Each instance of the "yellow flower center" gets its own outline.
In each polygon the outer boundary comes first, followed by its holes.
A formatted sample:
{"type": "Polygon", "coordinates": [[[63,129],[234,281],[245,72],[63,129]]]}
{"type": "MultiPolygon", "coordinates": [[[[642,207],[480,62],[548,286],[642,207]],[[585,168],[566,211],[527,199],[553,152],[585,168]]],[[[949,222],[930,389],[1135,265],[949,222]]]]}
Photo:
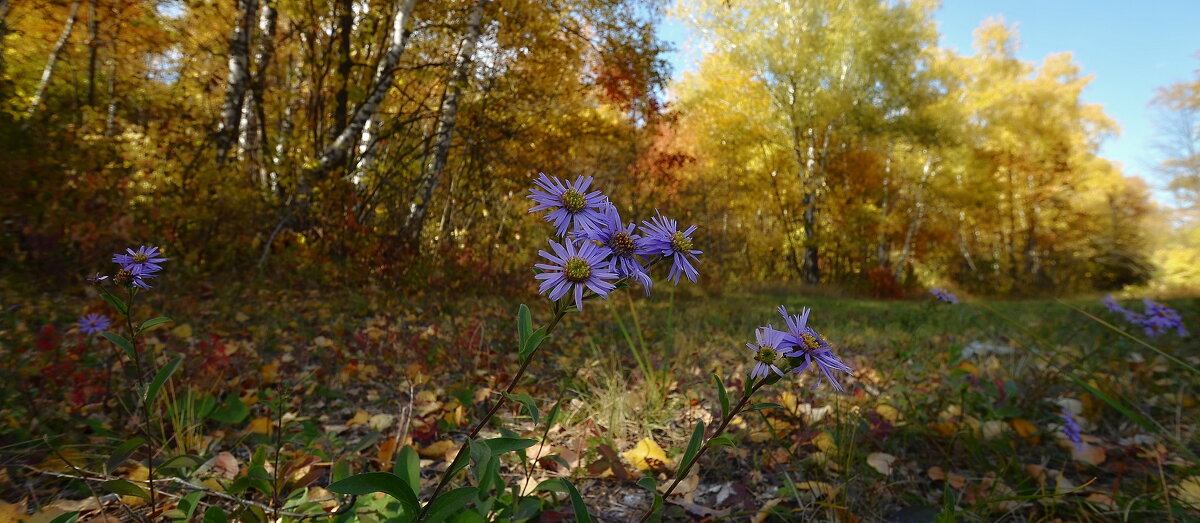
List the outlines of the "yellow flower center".
{"type": "Polygon", "coordinates": [[[564,265],[564,270],[567,280],[576,283],[585,282],[590,275],[591,268],[587,262],[583,259],[578,257],[570,257],[564,265]]]}
{"type": "Polygon", "coordinates": [[[760,362],[770,365],[774,363],[778,357],[778,353],[771,347],[760,345],[759,349],[754,359],[760,362]]]}
{"type": "Polygon", "coordinates": [[[615,255],[621,257],[631,256],[634,252],[636,246],[635,242],[629,233],[624,231],[620,231],[612,235],[608,245],[615,255]]]}
{"type": "Polygon", "coordinates": [[[120,284],[124,284],[129,282],[132,276],[132,272],[126,269],[119,269],[113,278],[115,283],[120,284]]]}
{"type": "Polygon", "coordinates": [[[563,206],[568,212],[573,214],[582,211],[586,205],[586,201],[584,195],[577,191],[573,190],[567,190],[562,194],[561,199],[563,206]]]}
{"type": "Polygon", "coordinates": [[[805,332],[800,337],[805,347],[805,349],[811,351],[820,348],[820,343],[816,337],[813,334],[805,332]]]}
{"type": "Polygon", "coordinates": [[[691,239],[684,236],[683,231],[676,231],[671,239],[671,245],[673,250],[677,252],[687,252],[692,249],[693,243],[691,239]]]}
{"type": "Polygon", "coordinates": [[[134,262],[139,263],[144,263],[148,261],[149,257],[144,253],[139,252],[139,253],[134,254],[132,258],[133,258],[134,262]]]}

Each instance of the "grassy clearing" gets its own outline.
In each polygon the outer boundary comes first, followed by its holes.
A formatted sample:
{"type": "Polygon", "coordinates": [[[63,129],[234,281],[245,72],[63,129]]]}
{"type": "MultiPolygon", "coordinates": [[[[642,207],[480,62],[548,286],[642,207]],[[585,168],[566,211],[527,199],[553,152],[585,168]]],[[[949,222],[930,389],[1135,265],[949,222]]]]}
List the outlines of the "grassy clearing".
{"type": "MultiPolygon", "coordinates": [[[[759,399],[783,406],[743,416],[730,426],[737,450],[719,449],[707,455],[672,498],[668,514],[675,519],[741,520],[760,513],[767,518],[946,520],[1196,518],[1196,463],[1197,375],[1067,307],[1072,304],[1120,325],[1096,300],[970,302],[960,305],[855,300],[766,292],[705,296],[662,289],[650,299],[617,297],[568,316],[522,385],[545,413],[560,399],[564,415],[535,454],[537,466],[507,465],[503,477],[518,485],[569,473],[600,520],[623,521],[638,516],[650,500],[634,483],[646,461],[628,453],[648,437],[664,450],[667,468],[678,459],[697,420],[711,424],[718,405],[711,374],[718,374],[734,394],[751,367],[744,344],[759,324],[780,323],[775,306],[813,307],[811,322],[858,372],[844,381],[847,394],[811,388],[811,377],[765,389],[759,399]],[[1087,446],[1077,451],[1059,432],[1062,407],[1076,411],[1087,446]],[[1103,400],[1097,392],[1151,423],[1143,427],[1103,400]]],[[[316,470],[306,484],[297,480],[294,508],[324,503],[320,489],[343,467],[357,471],[387,469],[400,446],[410,443],[423,457],[425,495],[464,431],[515,370],[512,319],[516,301],[291,293],[163,303],[179,325],[153,332],[147,344],[165,362],[170,352],[188,356],[162,407],[170,414],[157,428],[170,448],[209,460],[226,451],[244,467],[260,449],[283,447],[280,469],[298,463],[316,470]],[[198,415],[209,397],[217,415],[198,415]]],[[[104,461],[131,419],[106,392],[103,381],[84,391],[66,376],[122,375],[104,348],[69,331],[47,352],[45,325],[69,326],[79,302],[46,300],[11,314],[1,332],[10,379],[4,391],[5,499],[17,502],[28,484],[41,490],[41,502],[90,496],[83,483],[58,480],[40,472],[65,468],[54,459],[68,449],[80,466],[104,461]],[[75,367],[47,371],[67,360],[75,367]]],[[[1200,346],[1170,333],[1152,343],[1195,367],[1200,361],[1200,346]]],[[[506,426],[527,437],[541,432],[517,407],[501,410],[506,426]]],[[[1187,325],[1197,326],[1200,301],[1172,300],[1187,325]]],[[[565,500],[545,499],[544,511],[564,510],[565,500]]],[[[124,477],[138,472],[127,463],[111,471],[124,477]]],[[[364,503],[358,516],[368,519],[377,507],[364,503]]],[[[536,320],[548,313],[532,301],[536,320]]]]}

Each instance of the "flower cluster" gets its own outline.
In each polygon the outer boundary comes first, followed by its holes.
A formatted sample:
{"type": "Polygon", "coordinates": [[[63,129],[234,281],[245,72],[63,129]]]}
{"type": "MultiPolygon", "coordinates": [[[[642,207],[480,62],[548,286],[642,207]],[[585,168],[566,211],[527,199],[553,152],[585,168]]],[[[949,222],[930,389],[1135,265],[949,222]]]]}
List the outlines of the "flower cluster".
{"type": "Polygon", "coordinates": [[[1102,300],[1105,306],[1112,312],[1120,314],[1129,322],[1141,327],[1148,336],[1157,336],[1170,330],[1175,330],[1179,336],[1187,336],[1189,331],[1183,326],[1182,319],[1178,312],[1164,304],[1147,299],[1143,299],[1144,313],[1139,313],[1123,308],[1111,294],[1102,300]]]}
{"type": "Polygon", "coordinates": [[[831,346],[824,338],[808,325],[808,320],[811,310],[805,307],[799,315],[789,315],[784,305],[777,308],[787,327],[786,331],[775,330],[771,325],[758,328],[756,332],[756,343],[747,343],[747,347],[753,352],[756,363],[751,372],[751,377],[755,379],[765,377],[772,372],[782,378],[787,373],[800,374],[810,369],[823,375],[837,391],[843,391],[842,386],[833,375],[835,371],[847,373],[854,372],[832,350],[831,346]]]}
{"type": "Polygon", "coordinates": [[[959,301],[957,297],[953,294],[948,292],[941,288],[934,288],[929,291],[937,300],[948,303],[953,304],[957,304],[959,301]]]}
{"type": "Polygon", "coordinates": [[[79,327],[81,332],[86,335],[93,335],[98,334],[107,330],[111,327],[112,322],[110,318],[102,314],[92,313],[84,316],[79,319],[79,327]]]}
{"type": "Polygon", "coordinates": [[[701,251],[693,249],[693,235],[696,225],[680,231],[677,222],[659,215],[637,226],[623,221],[618,210],[600,190],[589,191],[593,178],[580,176],[572,182],[540,174],[528,197],[536,203],[528,212],[549,211],[544,218],[555,227],[561,241],[549,240],[551,251],[541,250],[538,254],[548,262],[534,265],[541,272],[534,277],[541,282],[538,293],[546,293],[555,301],[569,295],[573,296],[575,307],[581,311],[585,290],[603,298],[616,288],[620,280],[639,281],[649,294],[652,282],[647,270],[660,260],[670,259],[672,264],[668,278],[676,284],[683,275],[695,284],[699,273],[693,264],[701,251]]]}
{"type": "Polygon", "coordinates": [[[1062,430],[1064,435],[1079,448],[1083,448],[1083,443],[1081,438],[1080,427],[1069,410],[1063,408],[1058,415],[1063,419],[1064,423],[1062,430]]]}
{"type": "MultiPolygon", "coordinates": [[[[110,279],[118,285],[135,287],[142,289],[149,289],[150,287],[146,280],[156,277],[162,268],[160,264],[170,259],[163,257],[159,247],[141,245],[136,251],[130,248],[126,248],[126,252],[114,254],[111,261],[121,267],[110,279]]],[[[107,280],[111,277],[98,272],[87,278],[88,283],[97,284],[107,280]]]]}

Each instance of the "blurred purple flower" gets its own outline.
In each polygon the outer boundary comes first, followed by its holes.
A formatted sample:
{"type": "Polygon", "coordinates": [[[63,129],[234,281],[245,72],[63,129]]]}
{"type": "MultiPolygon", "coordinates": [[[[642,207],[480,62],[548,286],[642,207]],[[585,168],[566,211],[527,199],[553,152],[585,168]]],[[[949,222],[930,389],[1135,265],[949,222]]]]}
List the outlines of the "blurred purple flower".
{"type": "Polygon", "coordinates": [[[659,212],[656,217],[642,222],[642,228],[646,233],[644,240],[645,249],[640,254],[655,254],[672,258],[672,266],[667,278],[677,285],[681,276],[685,276],[693,283],[697,282],[698,270],[693,266],[692,261],[699,262],[695,255],[702,254],[702,251],[692,249],[693,245],[692,235],[698,226],[693,225],[683,231],[679,231],[676,220],[665,218],[659,212]]]}
{"type": "Polygon", "coordinates": [[[756,343],[747,343],[746,346],[755,353],[754,358],[757,362],[750,374],[751,379],[757,379],[765,377],[772,372],[781,377],[785,376],[778,364],[785,361],[788,355],[781,346],[784,342],[786,333],[774,329],[769,325],[756,329],[756,343]]]}
{"type": "MultiPolygon", "coordinates": [[[[789,356],[803,359],[803,363],[791,371],[800,374],[812,367],[820,371],[836,390],[840,392],[844,390],[834,376],[833,371],[852,373],[852,369],[847,365],[832,351],[832,347],[813,328],[806,326],[811,310],[803,307],[801,315],[789,315],[785,307],[780,305],[778,311],[784,319],[788,329],[785,337],[784,344],[795,349],[789,356]]],[[[819,378],[816,385],[820,385],[819,378]]]]}
{"type": "Polygon", "coordinates": [[[109,277],[98,272],[96,272],[93,276],[89,276],[87,279],[88,282],[94,285],[99,283],[105,280],[109,277]]]}
{"type": "Polygon", "coordinates": [[[941,288],[934,288],[929,291],[937,300],[948,303],[953,304],[959,303],[958,299],[955,295],[948,292],[941,288]]]}
{"type": "Polygon", "coordinates": [[[1067,438],[1075,444],[1076,448],[1081,449],[1083,448],[1083,444],[1080,433],[1080,428],[1070,411],[1064,408],[1060,412],[1059,416],[1064,420],[1063,433],[1067,438]]]}
{"type": "Polygon", "coordinates": [[[527,197],[537,203],[529,212],[536,212],[544,210],[553,210],[544,217],[556,227],[558,236],[565,236],[569,230],[579,230],[591,227],[603,219],[601,208],[608,199],[599,191],[586,192],[594,178],[579,176],[573,183],[569,182],[565,183],[557,177],[550,177],[541,172],[535,183],[538,187],[531,190],[527,197]]]}
{"type": "Polygon", "coordinates": [[[539,263],[534,266],[546,272],[535,274],[535,279],[542,280],[539,289],[539,294],[549,292],[549,299],[557,301],[573,290],[576,308],[582,312],[583,293],[585,288],[602,297],[606,297],[616,286],[607,280],[618,279],[617,275],[605,260],[607,252],[595,244],[585,241],[576,246],[574,242],[570,240],[560,244],[552,240],[549,242],[554,254],[541,249],[538,254],[554,264],[539,263]]]}
{"type": "Polygon", "coordinates": [[[1143,302],[1145,309],[1144,313],[1139,313],[1122,308],[1110,294],[1102,300],[1105,306],[1111,311],[1122,315],[1126,321],[1142,328],[1147,335],[1154,337],[1174,329],[1178,335],[1182,337],[1189,335],[1187,330],[1182,323],[1182,319],[1178,312],[1166,305],[1144,298],[1143,302]]]}
{"type": "Polygon", "coordinates": [[[159,264],[168,260],[168,258],[162,257],[158,247],[141,245],[136,252],[130,248],[125,249],[127,254],[114,254],[112,261],[118,264],[124,269],[131,270],[132,267],[139,267],[144,278],[159,272],[163,268],[159,264]]]}
{"type": "Polygon", "coordinates": [[[601,243],[603,249],[611,255],[610,262],[612,267],[620,277],[627,277],[640,281],[649,295],[652,281],[638,257],[638,252],[644,250],[645,242],[640,235],[634,234],[635,225],[631,223],[626,226],[621,220],[618,209],[613,204],[606,202],[601,219],[593,226],[586,227],[574,236],[601,243]]]}
{"type": "Polygon", "coordinates": [[[107,316],[100,314],[92,313],[84,316],[79,319],[79,327],[82,333],[86,335],[94,335],[106,331],[110,327],[112,322],[107,316]]]}

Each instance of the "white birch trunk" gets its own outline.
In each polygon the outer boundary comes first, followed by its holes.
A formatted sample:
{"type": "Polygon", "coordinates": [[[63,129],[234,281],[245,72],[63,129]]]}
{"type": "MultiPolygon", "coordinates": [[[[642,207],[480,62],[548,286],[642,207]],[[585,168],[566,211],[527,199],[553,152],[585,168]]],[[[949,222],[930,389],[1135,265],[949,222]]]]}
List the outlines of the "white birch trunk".
{"type": "Polygon", "coordinates": [[[238,18],[231,36],[228,62],[227,87],[216,138],[218,163],[224,163],[233,144],[238,141],[246,90],[250,81],[249,68],[249,57],[250,37],[257,8],[257,0],[238,0],[238,18]]]}
{"type": "Polygon", "coordinates": [[[33,117],[42,101],[60,55],[71,35],[82,0],[75,0],[72,4],[63,31],[52,49],[31,102],[26,112],[26,120],[33,117]]]}
{"type": "Polygon", "coordinates": [[[350,151],[358,142],[367,123],[375,113],[393,84],[395,68],[406,46],[408,37],[405,27],[414,7],[416,0],[401,0],[393,18],[392,30],[390,45],[378,67],[374,87],[370,95],[358,108],[347,126],[325,150],[319,159],[317,166],[308,173],[308,178],[313,180],[321,178],[334,166],[342,162],[350,151]]]}
{"type": "Polygon", "coordinates": [[[487,0],[477,0],[469,16],[467,31],[456,58],[454,68],[448,81],[440,110],[440,118],[435,133],[433,151],[427,166],[418,182],[416,193],[405,224],[405,234],[409,240],[414,242],[419,238],[434,191],[440,181],[447,162],[457,115],[459,100],[463,86],[466,82],[469,71],[482,30],[482,20],[483,10],[487,0]]]}

